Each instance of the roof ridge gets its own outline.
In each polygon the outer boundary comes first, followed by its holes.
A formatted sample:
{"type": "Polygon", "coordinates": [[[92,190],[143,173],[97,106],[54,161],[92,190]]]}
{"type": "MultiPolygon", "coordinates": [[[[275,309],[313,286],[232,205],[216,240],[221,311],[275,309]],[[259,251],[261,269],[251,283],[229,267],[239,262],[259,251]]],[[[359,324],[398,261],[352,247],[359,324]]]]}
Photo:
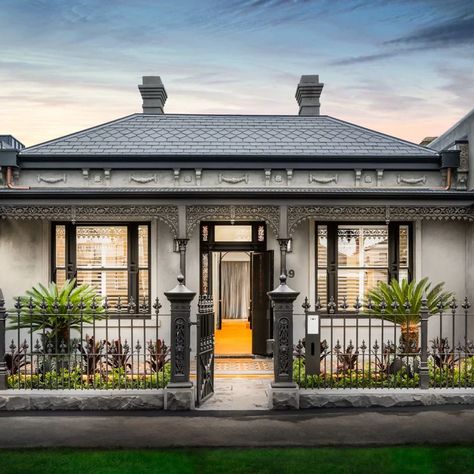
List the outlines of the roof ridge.
{"type": "Polygon", "coordinates": [[[326,116],[328,119],[354,127],[382,137],[397,141],[401,143],[427,152],[431,152],[434,156],[438,154],[436,151],[404,139],[375,130],[350,122],[330,116],[326,116]]]}

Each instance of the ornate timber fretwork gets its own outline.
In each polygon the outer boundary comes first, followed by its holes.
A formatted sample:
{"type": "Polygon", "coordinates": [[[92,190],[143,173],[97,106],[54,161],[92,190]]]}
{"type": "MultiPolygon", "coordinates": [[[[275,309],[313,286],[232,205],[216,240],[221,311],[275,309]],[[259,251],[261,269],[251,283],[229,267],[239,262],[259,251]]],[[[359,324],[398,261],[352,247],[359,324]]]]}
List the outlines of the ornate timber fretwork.
{"type": "Polygon", "coordinates": [[[313,218],[323,221],[404,221],[431,220],[451,220],[474,221],[474,211],[472,207],[468,206],[359,206],[288,206],[288,231],[291,236],[298,225],[305,220],[313,218]]]}
{"type": "Polygon", "coordinates": [[[136,220],[157,219],[164,222],[169,226],[174,237],[178,237],[178,207],[173,205],[80,205],[76,206],[66,205],[0,205],[0,218],[23,219],[67,220],[72,222],[99,221],[112,221],[117,220],[121,221],[136,220]]]}
{"type": "Polygon", "coordinates": [[[229,221],[233,222],[240,221],[265,221],[273,231],[277,237],[279,233],[280,213],[279,206],[266,205],[198,205],[192,206],[187,206],[186,215],[186,229],[188,237],[191,235],[195,227],[203,220],[222,221],[229,221]]]}

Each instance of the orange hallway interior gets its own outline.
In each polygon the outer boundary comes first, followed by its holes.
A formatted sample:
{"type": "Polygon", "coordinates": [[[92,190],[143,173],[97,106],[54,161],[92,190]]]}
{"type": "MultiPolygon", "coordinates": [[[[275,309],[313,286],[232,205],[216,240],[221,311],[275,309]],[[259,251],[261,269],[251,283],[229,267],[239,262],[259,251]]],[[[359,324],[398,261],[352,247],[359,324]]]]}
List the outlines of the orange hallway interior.
{"type": "Polygon", "coordinates": [[[234,356],[239,355],[247,355],[252,354],[252,332],[250,328],[250,323],[244,319],[222,319],[222,329],[216,329],[215,334],[215,355],[230,355],[234,356]]]}

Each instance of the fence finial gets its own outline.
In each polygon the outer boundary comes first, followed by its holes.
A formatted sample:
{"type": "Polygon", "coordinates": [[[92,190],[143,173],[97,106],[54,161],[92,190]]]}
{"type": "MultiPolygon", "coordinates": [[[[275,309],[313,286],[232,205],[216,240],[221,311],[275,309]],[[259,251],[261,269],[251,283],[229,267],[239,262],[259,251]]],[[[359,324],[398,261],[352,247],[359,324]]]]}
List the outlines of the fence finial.
{"type": "Polygon", "coordinates": [[[426,292],[424,291],[422,295],[421,304],[421,310],[423,310],[427,311],[429,309],[428,306],[428,302],[426,292]]]}

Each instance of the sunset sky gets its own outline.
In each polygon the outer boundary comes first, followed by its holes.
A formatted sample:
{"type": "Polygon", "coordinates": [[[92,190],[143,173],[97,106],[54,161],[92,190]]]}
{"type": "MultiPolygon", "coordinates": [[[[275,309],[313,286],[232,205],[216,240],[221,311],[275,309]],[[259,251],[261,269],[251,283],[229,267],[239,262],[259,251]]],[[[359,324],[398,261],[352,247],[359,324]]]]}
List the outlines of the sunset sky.
{"type": "Polygon", "coordinates": [[[333,116],[416,142],[429,135],[439,135],[474,107],[474,0],[447,0],[174,0],[0,0],[0,134],[12,134],[27,146],[140,111],[141,101],[137,87],[142,75],[160,74],[168,92],[167,113],[296,114],[297,108],[294,94],[300,74],[318,74],[325,85],[321,99],[321,113],[333,116]]]}

